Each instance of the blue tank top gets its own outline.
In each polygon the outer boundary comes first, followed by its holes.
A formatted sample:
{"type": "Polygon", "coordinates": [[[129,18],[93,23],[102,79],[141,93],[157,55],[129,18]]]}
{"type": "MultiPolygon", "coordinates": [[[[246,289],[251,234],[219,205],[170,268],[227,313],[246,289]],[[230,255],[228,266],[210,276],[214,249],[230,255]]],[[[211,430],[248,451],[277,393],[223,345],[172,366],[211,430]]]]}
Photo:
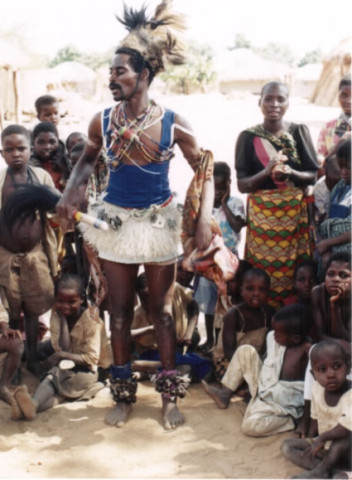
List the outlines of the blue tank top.
{"type": "MultiPolygon", "coordinates": [[[[116,169],[110,169],[109,182],[104,199],[104,201],[126,208],[147,208],[153,204],[159,205],[165,202],[171,195],[168,176],[169,172],[170,160],[165,161],[155,162],[140,166],[121,163],[116,169]]],[[[172,139],[172,126],[174,123],[174,112],[166,109],[162,121],[162,133],[159,148],[162,151],[170,148],[172,139]]],[[[113,155],[109,148],[110,141],[109,136],[108,127],[110,120],[111,107],[103,112],[102,126],[106,144],[107,154],[110,159],[113,155]]]]}

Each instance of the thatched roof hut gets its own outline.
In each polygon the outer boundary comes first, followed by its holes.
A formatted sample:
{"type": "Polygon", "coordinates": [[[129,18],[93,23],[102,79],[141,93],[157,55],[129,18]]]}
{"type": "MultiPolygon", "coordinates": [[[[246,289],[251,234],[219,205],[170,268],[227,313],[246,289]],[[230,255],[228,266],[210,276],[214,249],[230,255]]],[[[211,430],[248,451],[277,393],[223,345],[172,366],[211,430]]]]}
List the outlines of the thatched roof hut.
{"type": "Polygon", "coordinates": [[[13,45],[4,39],[0,38],[0,128],[2,128],[4,115],[11,116],[14,112],[16,121],[19,122],[20,102],[19,96],[18,75],[19,70],[28,64],[30,58],[21,49],[13,45]]]}
{"type": "Polygon", "coordinates": [[[352,37],[348,37],[339,43],[326,57],[323,62],[323,68],[318,82],[310,100],[317,105],[328,106],[338,106],[338,86],[341,79],[344,75],[351,72],[352,37]]]}
{"type": "Polygon", "coordinates": [[[288,64],[284,64],[276,61],[267,59],[250,49],[246,48],[241,48],[226,52],[214,59],[214,67],[217,73],[219,89],[221,93],[227,93],[233,90],[246,90],[252,93],[260,93],[261,87],[266,83],[270,81],[281,81],[290,85],[293,72],[293,70],[288,64]]]}

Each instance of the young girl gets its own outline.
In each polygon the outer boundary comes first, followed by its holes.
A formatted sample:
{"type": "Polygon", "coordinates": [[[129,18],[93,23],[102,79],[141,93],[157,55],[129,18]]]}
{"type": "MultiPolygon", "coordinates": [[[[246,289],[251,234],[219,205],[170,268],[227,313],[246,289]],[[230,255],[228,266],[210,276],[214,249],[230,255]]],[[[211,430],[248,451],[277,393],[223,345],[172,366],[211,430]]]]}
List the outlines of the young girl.
{"type": "Polygon", "coordinates": [[[312,390],[311,418],[318,436],[312,443],[305,439],[286,439],[281,446],[281,450],[285,457],[297,465],[308,470],[301,475],[297,475],[293,478],[333,478],[331,470],[351,469],[351,458],[350,460],[352,420],[351,410],[352,396],[351,383],[346,377],[349,370],[349,362],[345,351],[336,340],[328,340],[319,343],[313,347],[311,354],[312,373],[315,379],[312,390]]]}
{"type": "Polygon", "coordinates": [[[266,335],[271,323],[271,319],[275,312],[274,308],[266,303],[270,287],[270,278],[263,269],[251,268],[244,273],[240,291],[243,301],[239,304],[234,306],[227,312],[223,318],[223,325],[219,335],[219,339],[213,355],[214,362],[220,377],[224,372],[226,367],[238,346],[245,344],[253,345],[259,353],[263,353],[266,335]]]}
{"type": "MultiPolygon", "coordinates": [[[[55,352],[46,360],[51,368],[36,390],[31,398],[25,385],[18,387],[14,394],[17,403],[13,408],[19,410],[24,418],[28,420],[33,420],[38,412],[48,409],[61,402],[65,399],[77,399],[84,396],[89,398],[89,391],[93,396],[94,387],[98,380],[98,365],[105,369],[111,365],[111,356],[106,336],[105,325],[99,318],[94,318],[90,310],[83,307],[83,287],[81,278],[76,275],[68,274],[61,277],[56,285],[55,302],[50,322],[51,342],[55,352]]],[[[15,411],[11,417],[16,418],[15,411]]]]}

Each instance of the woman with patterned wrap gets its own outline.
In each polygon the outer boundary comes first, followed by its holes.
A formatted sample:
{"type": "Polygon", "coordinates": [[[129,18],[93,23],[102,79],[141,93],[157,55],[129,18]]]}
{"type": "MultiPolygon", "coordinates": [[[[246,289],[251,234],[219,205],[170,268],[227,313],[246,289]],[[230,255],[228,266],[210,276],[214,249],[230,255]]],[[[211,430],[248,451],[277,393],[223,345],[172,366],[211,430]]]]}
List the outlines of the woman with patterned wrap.
{"type": "Polygon", "coordinates": [[[289,105],[289,95],[287,86],[279,82],[270,82],[263,87],[259,102],[264,118],[263,123],[241,132],[236,143],[235,164],[239,192],[248,193],[248,217],[245,259],[256,267],[264,269],[271,276],[271,303],[277,307],[291,293],[293,274],[297,261],[310,258],[312,253],[309,231],[307,207],[307,200],[304,188],[315,183],[318,166],[316,155],[307,126],[286,122],[282,120],[289,105]]]}

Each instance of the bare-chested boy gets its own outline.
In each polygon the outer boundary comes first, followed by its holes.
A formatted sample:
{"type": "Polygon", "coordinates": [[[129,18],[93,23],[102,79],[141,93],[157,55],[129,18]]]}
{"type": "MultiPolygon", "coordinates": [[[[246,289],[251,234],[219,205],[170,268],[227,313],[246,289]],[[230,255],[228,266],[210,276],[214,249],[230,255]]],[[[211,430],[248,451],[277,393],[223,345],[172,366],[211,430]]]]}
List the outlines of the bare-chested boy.
{"type": "Polygon", "coordinates": [[[203,381],[203,385],[207,394],[214,399],[218,407],[224,409],[228,407],[232,396],[244,379],[248,384],[252,398],[246,410],[241,428],[245,434],[256,437],[270,435],[294,429],[296,420],[302,415],[304,402],[303,397],[303,381],[308,359],[308,354],[311,344],[307,337],[307,333],[309,326],[309,312],[303,305],[295,304],[280,309],[273,318],[272,323],[273,331],[270,331],[267,337],[267,355],[263,363],[254,347],[250,345],[240,346],[236,351],[222,380],[222,388],[209,385],[203,381]]]}
{"type": "Polygon", "coordinates": [[[0,207],[1,211],[0,222],[0,286],[4,290],[9,307],[10,326],[17,326],[22,312],[24,313],[25,323],[27,369],[34,373],[38,373],[38,365],[36,361],[36,349],[38,333],[38,316],[49,310],[52,306],[54,293],[53,276],[56,276],[57,260],[57,248],[54,234],[47,224],[37,215],[18,219],[11,229],[7,227],[3,210],[12,193],[20,189],[21,184],[38,184],[47,185],[54,188],[53,180],[45,170],[28,165],[30,154],[30,134],[24,127],[17,125],[10,125],[4,129],[1,135],[2,145],[2,154],[8,167],[0,170],[0,207]]]}

